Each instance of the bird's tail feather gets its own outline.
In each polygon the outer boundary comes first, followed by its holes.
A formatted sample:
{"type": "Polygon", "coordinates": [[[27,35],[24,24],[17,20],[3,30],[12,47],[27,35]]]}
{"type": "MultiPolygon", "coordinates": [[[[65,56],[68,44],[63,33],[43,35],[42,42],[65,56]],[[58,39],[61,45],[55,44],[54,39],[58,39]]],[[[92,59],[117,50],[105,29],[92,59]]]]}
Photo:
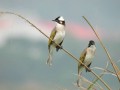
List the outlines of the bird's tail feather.
{"type": "Polygon", "coordinates": [[[80,87],[80,82],[81,80],[80,75],[81,75],[84,68],[84,66],[78,66],[78,77],[77,82],[77,86],[80,87]]]}
{"type": "Polygon", "coordinates": [[[51,45],[49,49],[49,53],[47,62],[45,63],[48,64],[50,67],[52,64],[52,62],[53,52],[55,48],[55,47],[51,45]]]}
{"type": "Polygon", "coordinates": [[[82,75],[81,74],[84,69],[84,66],[82,65],[78,65],[78,75],[82,75]]]}
{"type": "Polygon", "coordinates": [[[52,55],[49,53],[48,59],[46,63],[47,64],[50,66],[52,65],[52,55]]]}

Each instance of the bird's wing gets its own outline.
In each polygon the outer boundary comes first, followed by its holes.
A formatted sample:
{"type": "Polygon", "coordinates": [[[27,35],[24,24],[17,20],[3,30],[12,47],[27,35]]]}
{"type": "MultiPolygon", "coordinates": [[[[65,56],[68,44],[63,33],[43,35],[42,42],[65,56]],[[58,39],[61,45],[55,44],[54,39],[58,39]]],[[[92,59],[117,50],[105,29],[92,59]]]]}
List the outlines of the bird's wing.
{"type": "Polygon", "coordinates": [[[84,50],[81,54],[80,58],[78,59],[82,62],[84,62],[84,60],[86,56],[87,52],[87,48],[85,49],[84,50]]]}
{"type": "MultiPolygon", "coordinates": [[[[79,60],[83,63],[87,53],[85,48],[83,52],[82,52],[80,57],[79,60]]],[[[80,63],[78,63],[78,75],[80,71],[80,68],[82,67],[84,66],[80,63]]]]}
{"type": "Polygon", "coordinates": [[[52,40],[53,40],[56,34],[57,30],[54,28],[51,33],[50,36],[51,39],[49,39],[48,44],[48,48],[50,48],[51,43],[52,45],[52,40]]]}
{"type": "MultiPolygon", "coordinates": [[[[91,63],[87,66],[89,69],[92,63],[91,63]]],[[[90,72],[87,68],[86,68],[86,72],[90,72]]]]}

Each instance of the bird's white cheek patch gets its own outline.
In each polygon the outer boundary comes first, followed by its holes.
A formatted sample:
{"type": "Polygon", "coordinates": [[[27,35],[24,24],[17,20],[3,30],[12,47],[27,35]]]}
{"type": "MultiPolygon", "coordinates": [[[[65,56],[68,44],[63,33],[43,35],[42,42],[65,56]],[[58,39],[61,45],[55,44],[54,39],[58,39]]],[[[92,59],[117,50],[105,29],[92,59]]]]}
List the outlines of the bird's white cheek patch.
{"type": "Polygon", "coordinates": [[[59,20],[64,21],[64,17],[63,19],[62,15],[59,19],[59,20]]]}

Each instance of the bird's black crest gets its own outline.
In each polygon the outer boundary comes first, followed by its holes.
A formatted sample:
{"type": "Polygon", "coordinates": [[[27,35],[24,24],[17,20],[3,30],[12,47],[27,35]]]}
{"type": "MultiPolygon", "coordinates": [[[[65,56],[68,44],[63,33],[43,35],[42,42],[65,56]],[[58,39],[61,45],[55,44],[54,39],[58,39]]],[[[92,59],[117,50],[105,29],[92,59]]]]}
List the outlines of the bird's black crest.
{"type": "Polygon", "coordinates": [[[95,42],[92,40],[90,40],[88,46],[89,48],[91,45],[95,45],[95,42]]]}
{"type": "Polygon", "coordinates": [[[59,16],[54,20],[52,21],[54,21],[65,26],[65,20],[60,20],[61,16],[59,16]]]}
{"type": "Polygon", "coordinates": [[[55,21],[59,20],[60,16],[58,16],[55,20],[55,21]]]}
{"type": "Polygon", "coordinates": [[[58,19],[62,16],[58,16],[55,20],[52,20],[60,24],[65,25],[65,21],[64,20],[60,20],[58,19]]]}

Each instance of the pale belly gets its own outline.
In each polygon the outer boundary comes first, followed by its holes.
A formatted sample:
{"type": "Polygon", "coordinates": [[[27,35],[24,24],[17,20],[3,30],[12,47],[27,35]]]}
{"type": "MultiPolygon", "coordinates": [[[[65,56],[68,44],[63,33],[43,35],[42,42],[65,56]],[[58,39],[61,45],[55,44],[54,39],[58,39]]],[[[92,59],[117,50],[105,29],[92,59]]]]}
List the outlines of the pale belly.
{"type": "Polygon", "coordinates": [[[56,35],[54,39],[54,41],[57,43],[55,44],[60,44],[63,40],[65,36],[65,31],[61,32],[56,33],[56,35]]]}
{"type": "Polygon", "coordinates": [[[85,65],[89,65],[92,61],[93,59],[93,55],[87,55],[84,62],[85,65]]]}
{"type": "Polygon", "coordinates": [[[94,47],[89,47],[91,48],[87,49],[87,54],[84,61],[84,64],[88,66],[92,61],[94,57],[95,53],[96,47],[92,46],[94,47]]]}

